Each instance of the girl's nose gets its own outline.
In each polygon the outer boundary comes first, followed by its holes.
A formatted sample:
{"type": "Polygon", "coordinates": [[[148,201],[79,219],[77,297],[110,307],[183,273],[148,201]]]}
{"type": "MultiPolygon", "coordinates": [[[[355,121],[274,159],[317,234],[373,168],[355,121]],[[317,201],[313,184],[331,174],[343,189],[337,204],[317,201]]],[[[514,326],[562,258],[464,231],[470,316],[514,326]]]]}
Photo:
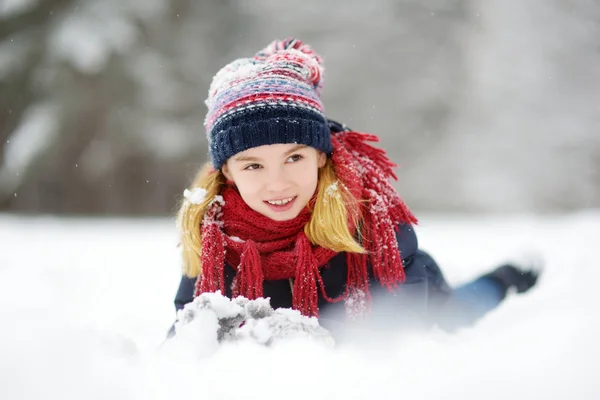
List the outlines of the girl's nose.
{"type": "Polygon", "coordinates": [[[289,178],[283,168],[279,169],[275,169],[268,177],[267,186],[267,190],[274,192],[282,192],[286,190],[291,186],[289,178]]]}

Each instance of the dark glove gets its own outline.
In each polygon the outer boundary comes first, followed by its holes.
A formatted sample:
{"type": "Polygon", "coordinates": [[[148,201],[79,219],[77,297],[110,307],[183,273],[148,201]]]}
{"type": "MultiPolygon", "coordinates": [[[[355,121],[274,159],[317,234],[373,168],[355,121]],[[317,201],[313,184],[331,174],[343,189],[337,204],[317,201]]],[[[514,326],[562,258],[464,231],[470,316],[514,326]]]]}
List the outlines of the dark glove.
{"type": "Polygon", "coordinates": [[[522,293],[526,292],[535,286],[541,273],[541,264],[536,263],[536,264],[529,266],[520,266],[511,263],[507,264],[504,264],[497,268],[486,276],[502,284],[507,291],[511,288],[515,289],[517,293],[522,293]]]}

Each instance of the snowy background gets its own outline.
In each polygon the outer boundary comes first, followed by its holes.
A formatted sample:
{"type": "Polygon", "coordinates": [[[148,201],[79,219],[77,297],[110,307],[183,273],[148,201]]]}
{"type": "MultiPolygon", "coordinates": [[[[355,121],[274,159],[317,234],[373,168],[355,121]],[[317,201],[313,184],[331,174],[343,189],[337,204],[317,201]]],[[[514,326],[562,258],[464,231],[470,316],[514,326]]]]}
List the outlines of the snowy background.
{"type": "Polygon", "coordinates": [[[184,350],[160,346],[175,314],[172,303],[179,277],[175,228],[172,220],[66,219],[47,217],[0,216],[0,324],[0,398],[8,400],[59,399],[181,399],[185,398],[226,399],[367,399],[529,399],[534,398],[591,400],[600,398],[598,372],[600,323],[597,310],[600,298],[597,286],[600,275],[597,259],[597,239],[600,235],[600,213],[580,212],[562,216],[493,218],[430,215],[423,217],[418,233],[423,247],[431,251],[444,268],[449,282],[460,283],[524,249],[538,249],[549,260],[540,286],[525,295],[513,296],[474,327],[451,335],[438,332],[362,348],[347,346],[333,349],[300,339],[280,343],[274,350],[249,342],[225,345],[217,350],[204,348],[202,340],[184,350]]]}
{"type": "Polygon", "coordinates": [[[375,0],[305,0],[297,3],[274,0],[0,0],[0,399],[177,399],[198,397],[228,399],[336,398],[419,399],[599,399],[600,345],[597,243],[600,233],[600,51],[600,2],[593,0],[375,0]],[[323,99],[328,115],[358,130],[379,134],[384,147],[400,166],[398,189],[422,222],[418,229],[421,245],[439,261],[451,283],[458,284],[523,251],[540,250],[549,264],[537,289],[509,299],[475,327],[450,336],[437,331],[426,336],[399,338],[368,348],[345,346],[333,349],[299,339],[280,343],[276,351],[245,341],[216,348],[202,339],[188,350],[161,345],[175,316],[172,302],[181,274],[173,216],[185,187],[206,159],[206,141],[203,136],[204,100],[213,74],[233,58],[251,55],[274,38],[297,36],[324,56],[326,72],[323,99]]]}

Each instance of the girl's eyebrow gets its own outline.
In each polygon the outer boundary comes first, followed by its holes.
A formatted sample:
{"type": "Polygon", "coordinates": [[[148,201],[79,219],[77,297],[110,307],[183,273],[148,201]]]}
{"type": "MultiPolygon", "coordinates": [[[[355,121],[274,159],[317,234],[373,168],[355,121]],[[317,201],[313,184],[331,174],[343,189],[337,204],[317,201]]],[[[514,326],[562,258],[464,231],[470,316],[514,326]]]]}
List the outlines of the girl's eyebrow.
{"type": "Polygon", "coordinates": [[[242,155],[234,157],[234,161],[241,162],[251,161],[252,162],[260,161],[260,159],[256,157],[247,156],[243,156],[242,155]]]}
{"type": "Polygon", "coordinates": [[[295,152],[308,146],[304,145],[297,145],[285,153],[285,156],[289,156],[290,154],[295,152]]]}
{"type": "MultiPolygon", "coordinates": [[[[240,155],[234,157],[234,161],[241,162],[255,162],[260,161],[260,158],[250,156],[246,156],[240,155]]],[[[285,152],[284,157],[286,157],[295,152],[299,150],[308,147],[305,145],[299,145],[295,146],[291,149],[285,152]]]]}

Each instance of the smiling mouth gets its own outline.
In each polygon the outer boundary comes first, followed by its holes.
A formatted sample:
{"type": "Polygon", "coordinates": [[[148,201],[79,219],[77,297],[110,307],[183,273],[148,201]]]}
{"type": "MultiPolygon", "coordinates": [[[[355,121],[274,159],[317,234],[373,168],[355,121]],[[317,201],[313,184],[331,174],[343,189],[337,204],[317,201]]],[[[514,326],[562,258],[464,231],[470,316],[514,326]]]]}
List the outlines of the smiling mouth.
{"type": "Polygon", "coordinates": [[[266,202],[272,205],[281,206],[287,204],[293,200],[294,200],[296,196],[293,196],[288,198],[276,200],[267,200],[266,202]]]}

